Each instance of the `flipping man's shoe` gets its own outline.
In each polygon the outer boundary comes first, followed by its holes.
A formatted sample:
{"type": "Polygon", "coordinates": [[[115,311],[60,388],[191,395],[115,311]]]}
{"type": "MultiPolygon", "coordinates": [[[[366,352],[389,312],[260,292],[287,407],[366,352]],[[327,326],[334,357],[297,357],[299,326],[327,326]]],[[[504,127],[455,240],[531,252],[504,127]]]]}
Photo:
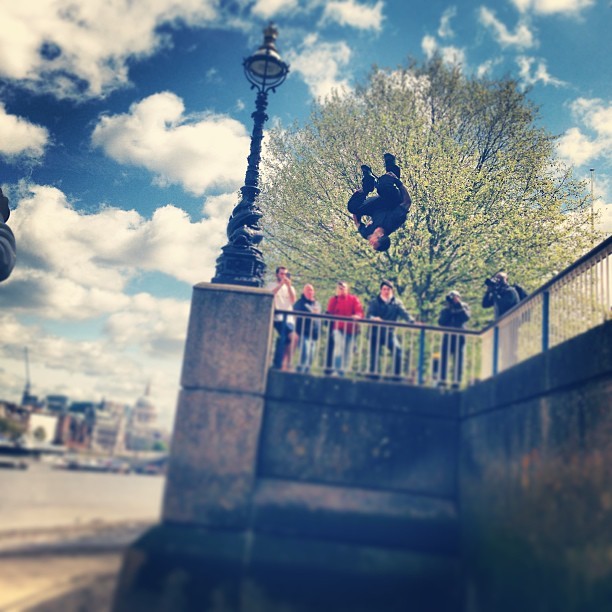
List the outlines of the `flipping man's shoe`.
{"type": "Polygon", "coordinates": [[[367,194],[374,190],[377,186],[377,178],[374,176],[370,167],[366,165],[361,165],[362,175],[362,188],[364,193],[367,194]]]}
{"type": "Polygon", "coordinates": [[[384,158],[385,168],[387,172],[392,172],[399,180],[401,177],[400,175],[401,171],[396,162],[396,158],[393,154],[389,153],[385,153],[384,158]]]}

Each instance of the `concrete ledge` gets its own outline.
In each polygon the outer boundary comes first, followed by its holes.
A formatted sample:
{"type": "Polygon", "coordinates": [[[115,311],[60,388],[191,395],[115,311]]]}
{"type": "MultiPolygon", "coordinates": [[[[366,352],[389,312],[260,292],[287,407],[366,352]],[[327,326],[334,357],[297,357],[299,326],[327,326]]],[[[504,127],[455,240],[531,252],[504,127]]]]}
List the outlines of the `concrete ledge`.
{"type": "Polygon", "coordinates": [[[295,403],[316,404],[320,406],[342,407],[348,410],[368,410],[422,414],[428,416],[454,419],[458,418],[460,397],[460,392],[441,392],[440,390],[414,386],[404,383],[380,381],[354,381],[350,379],[312,376],[305,374],[291,373],[274,370],[269,370],[266,397],[270,399],[290,399],[295,403]]]}
{"type": "Polygon", "coordinates": [[[317,537],[336,541],[355,542],[366,545],[372,545],[448,554],[458,553],[458,524],[455,504],[450,501],[397,493],[316,485],[277,480],[259,480],[254,494],[253,527],[258,531],[302,537],[317,537]]]}

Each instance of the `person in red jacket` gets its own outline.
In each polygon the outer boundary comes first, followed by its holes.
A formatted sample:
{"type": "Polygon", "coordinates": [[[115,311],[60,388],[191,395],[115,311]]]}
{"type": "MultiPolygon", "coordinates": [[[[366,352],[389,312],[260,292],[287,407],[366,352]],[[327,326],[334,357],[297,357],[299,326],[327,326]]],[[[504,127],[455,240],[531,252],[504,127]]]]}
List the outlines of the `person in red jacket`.
{"type": "MultiPolygon", "coordinates": [[[[341,320],[332,322],[331,332],[333,343],[333,371],[341,375],[351,367],[355,337],[358,332],[358,324],[347,321],[341,320]]],[[[363,318],[364,314],[362,306],[358,297],[350,293],[348,284],[343,281],[338,281],[336,289],[336,295],[329,299],[326,312],[331,315],[342,317],[363,318]]]]}

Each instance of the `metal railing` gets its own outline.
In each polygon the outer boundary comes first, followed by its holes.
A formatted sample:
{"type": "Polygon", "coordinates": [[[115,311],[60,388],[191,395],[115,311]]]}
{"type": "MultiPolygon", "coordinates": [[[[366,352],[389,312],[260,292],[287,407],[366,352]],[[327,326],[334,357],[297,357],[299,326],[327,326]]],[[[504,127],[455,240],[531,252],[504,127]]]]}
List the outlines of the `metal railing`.
{"type": "Polygon", "coordinates": [[[278,332],[274,335],[270,352],[270,366],[317,375],[347,376],[353,378],[401,381],[419,385],[463,387],[492,376],[604,322],[612,317],[612,236],[544,285],[499,319],[481,331],[463,330],[419,324],[394,323],[291,311],[275,311],[275,326],[278,332]],[[288,322],[294,331],[289,333],[288,322]]]}
{"type": "Polygon", "coordinates": [[[612,237],[610,237],[545,284],[497,321],[482,331],[483,341],[483,358],[490,361],[482,364],[482,371],[493,375],[601,324],[612,317],[612,237]]]}
{"type": "Polygon", "coordinates": [[[273,368],[320,375],[403,382],[420,385],[462,387],[480,378],[481,350],[479,332],[415,324],[382,322],[378,320],[331,316],[291,311],[275,311],[277,332],[274,336],[270,354],[273,368]]]}

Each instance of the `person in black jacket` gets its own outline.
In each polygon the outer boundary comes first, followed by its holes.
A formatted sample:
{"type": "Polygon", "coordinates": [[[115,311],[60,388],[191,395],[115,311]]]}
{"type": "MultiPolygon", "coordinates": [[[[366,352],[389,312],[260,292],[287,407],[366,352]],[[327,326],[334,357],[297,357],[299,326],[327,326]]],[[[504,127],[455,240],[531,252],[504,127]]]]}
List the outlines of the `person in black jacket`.
{"type": "Polygon", "coordinates": [[[508,283],[508,273],[500,271],[491,278],[484,281],[487,288],[482,301],[482,307],[487,308],[494,307],[495,320],[499,318],[508,311],[520,302],[520,297],[516,288],[508,283]]]}
{"type": "Polygon", "coordinates": [[[10,210],[8,204],[8,198],[4,195],[0,188],[0,282],[7,279],[10,275],[14,267],[16,259],[16,245],[14,236],[11,230],[6,223],[10,215],[10,210]]]}
{"type": "MultiPolygon", "coordinates": [[[[440,381],[441,385],[446,385],[447,369],[451,356],[455,357],[452,377],[453,385],[458,387],[462,379],[465,345],[465,337],[460,334],[444,333],[442,343],[440,365],[440,381]]],[[[458,291],[453,290],[446,296],[444,306],[439,316],[438,323],[440,326],[460,329],[464,328],[471,315],[469,306],[465,303],[461,301],[461,297],[458,291]]]]}
{"type": "MultiPolygon", "coordinates": [[[[296,317],[295,332],[298,337],[298,349],[300,353],[299,363],[297,367],[297,371],[306,373],[310,371],[320,334],[321,323],[319,319],[301,316],[298,314],[296,317]]],[[[316,314],[321,314],[321,307],[319,302],[315,298],[315,290],[312,284],[306,284],[303,289],[302,296],[292,305],[295,312],[304,312],[316,314]]]]}
{"type": "MultiPolygon", "coordinates": [[[[392,327],[380,325],[373,325],[371,329],[370,344],[370,356],[369,371],[372,376],[376,376],[381,372],[380,355],[381,348],[386,347],[393,357],[393,367],[394,377],[399,378],[401,374],[402,354],[402,347],[392,327]]],[[[414,319],[408,312],[399,298],[394,297],[394,287],[391,281],[383,280],[380,285],[380,294],[369,303],[366,316],[370,319],[393,322],[402,319],[410,323],[414,323],[414,319]]]]}

